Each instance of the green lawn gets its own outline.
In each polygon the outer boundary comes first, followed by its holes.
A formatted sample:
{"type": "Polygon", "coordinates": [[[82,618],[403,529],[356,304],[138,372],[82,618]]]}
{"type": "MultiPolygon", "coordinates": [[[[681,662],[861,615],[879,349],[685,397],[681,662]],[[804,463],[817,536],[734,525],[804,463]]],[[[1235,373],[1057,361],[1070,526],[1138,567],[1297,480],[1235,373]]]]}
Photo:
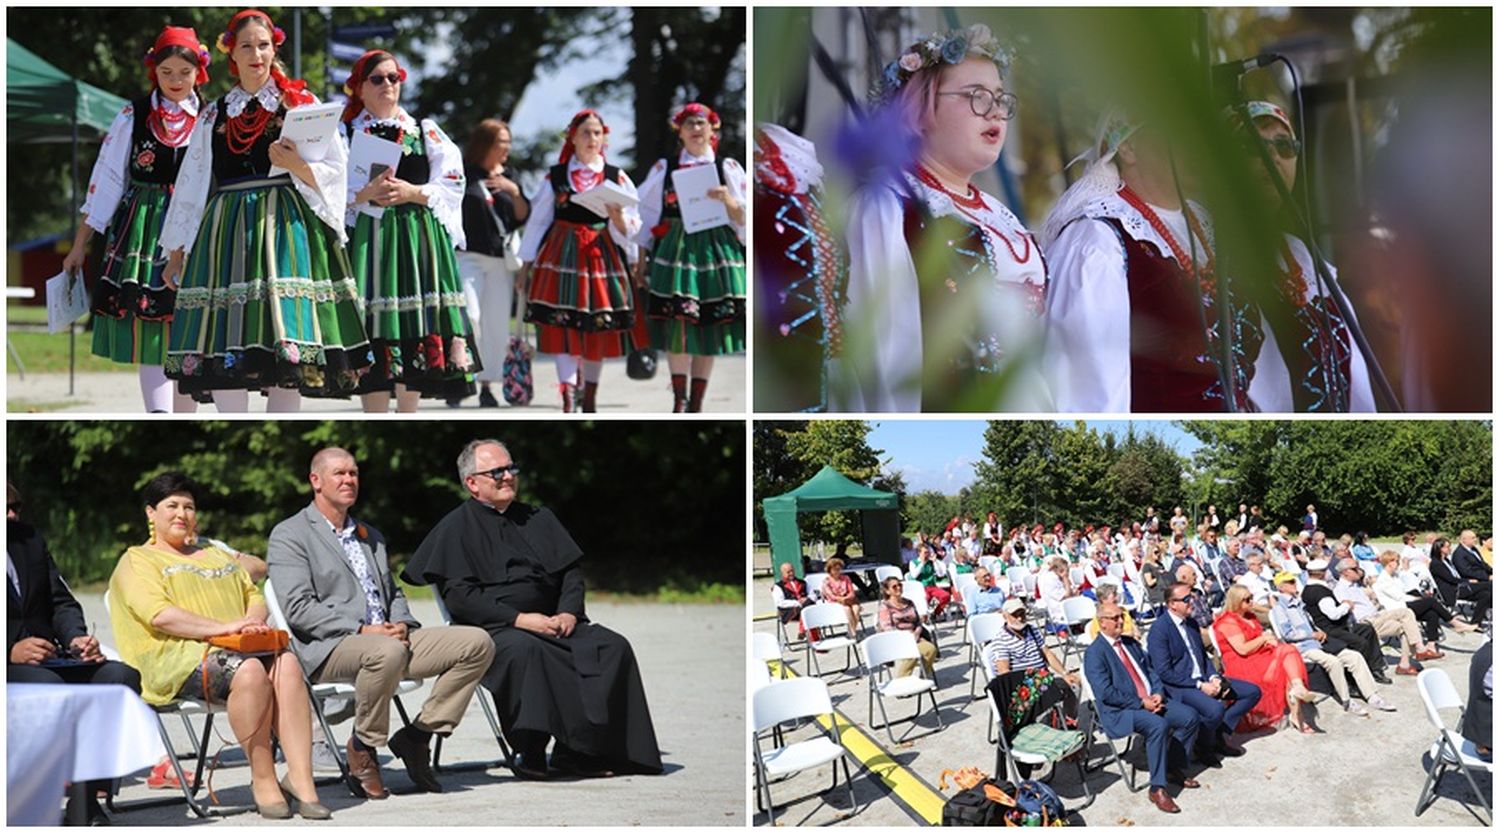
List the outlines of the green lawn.
{"type": "MultiPolygon", "coordinates": [[[[44,328],[46,323],[46,311],[44,307],[24,307],[14,303],[7,305],[7,324],[32,325],[25,328],[7,328],[7,337],[20,355],[28,373],[67,373],[69,364],[68,332],[52,334],[32,327],[44,328]]],[[[94,356],[90,353],[92,334],[85,326],[89,321],[85,317],[75,328],[76,371],[81,372],[134,372],[134,365],[116,363],[94,356]]],[[[7,350],[7,374],[19,371],[7,350]]]]}

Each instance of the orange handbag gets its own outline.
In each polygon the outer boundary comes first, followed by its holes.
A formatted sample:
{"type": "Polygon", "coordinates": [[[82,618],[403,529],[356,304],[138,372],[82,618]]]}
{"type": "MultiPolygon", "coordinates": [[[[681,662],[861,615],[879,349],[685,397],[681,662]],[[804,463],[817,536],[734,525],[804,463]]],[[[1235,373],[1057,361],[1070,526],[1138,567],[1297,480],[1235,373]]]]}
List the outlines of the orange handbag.
{"type": "Polygon", "coordinates": [[[290,634],[282,629],[258,633],[238,633],[212,637],[207,640],[210,645],[243,654],[251,655],[279,653],[289,647],[290,634]]]}

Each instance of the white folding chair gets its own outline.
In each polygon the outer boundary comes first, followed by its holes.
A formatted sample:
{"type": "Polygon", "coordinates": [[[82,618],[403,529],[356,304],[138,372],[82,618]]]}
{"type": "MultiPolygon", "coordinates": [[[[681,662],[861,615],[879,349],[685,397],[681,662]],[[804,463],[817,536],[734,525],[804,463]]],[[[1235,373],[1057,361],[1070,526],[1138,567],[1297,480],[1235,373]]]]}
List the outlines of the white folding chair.
{"type": "Polygon", "coordinates": [[[772,683],[752,693],[752,717],[756,780],[756,803],[765,809],[770,827],[775,827],[774,806],[770,791],[770,781],[798,772],[831,763],[833,767],[833,787],[837,788],[837,767],[842,764],[852,812],[857,810],[848,763],[848,754],[841,741],[841,732],[826,684],[820,679],[798,678],[772,683]],[[832,732],[789,744],[777,744],[774,739],[776,729],[783,723],[826,715],[832,723],[832,732]],[[763,745],[768,733],[774,745],[768,751],[763,745]]]}
{"type": "Polygon", "coordinates": [[[969,617],[966,630],[969,647],[969,667],[974,670],[970,680],[970,698],[983,695],[976,693],[976,684],[980,674],[976,672],[980,666],[983,646],[998,637],[1004,626],[1004,615],[1000,612],[993,612],[969,617]]]}
{"type": "Polygon", "coordinates": [[[807,573],[804,578],[809,599],[816,604],[822,601],[821,587],[827,576],[826,572],[807,573]]]}
{"type": "Polygon", "coordinates": [[[959,610],[960,620],[966,624],[975,595],[979,590],[978,584],[972,573],[961,573],[954,577],[952,586],[955,593],[955,602],[960,604],[959,610]]]}
{"type": "Polygon", "coordinates": [[[1019,566],[1007,568],[1005,574],[1012,586],[1024,587],[1033,574],[1027,568],[1019,566]]]}
{"type": "Polygon", "coordinates": [[[805,652],[808,664],[815,676],[822,677],[818,655],[842,648],[845,652],[846,665],[843,670],[858,675],[853,652],[855,642],[848,630],[848,619],[845,606],[834,603],[819,603],[804,607],[800,613],[802,625],[807,633],[805,652]],[[820,638],[813,640],[812,635],[816,628],[820,638]]]}
{"type": "Polygon", "coordinates": [[[980,556],[977,563],[992,573],[996,573],[996,566],[999,562],[999,558],[995,556],[980,556]]]}
{"type": "MultiPolygon", "coordinates": [[[[1007,739],[1004,733],[1000,705],[986,684],[986,698],[989,702],[989,741],[996,744],[995,772],[1009,774],[1017,784],[1024,780],[1019,768],[1022,763],[1035,768],[1050,763],[1054,775],[1056,766],[1067,757],[1080,750],[1086,752],[1088,737],[1080,730],[1058,729],[1042,724],[1038,714],[1036,721],[1020,728],[1013,739],[1007,739]]],[[[1078,812],[1090,806],[1096,798],[1087,779],[1082,755],[1074,759],[1085,794],[1085,801],[1068,812],[1078,812]]],[[[995,678],[993,666],[985,662],[985,673],[989,683],[995,678]]]]}
{"type": "Polygon", "coordinates": [[[1070,581],[1074,588],[1081,586],[1084,578],[1084,571],[1079,567],[1073,566],[1069,570],[1070,581]]]}
{"type": "Polygon", "coordinates": [[[767,663],[752,660],[748,666],[749,684],[749,689],[752,693],[774,682],[767,663]]]}
{"type": "Polygon", "coordinates": [[[1063,662],[1065,663],[1068,655],[1075,653],[1080,654],[1087,642],[1082,635],[1074,634],[1071,629],[1077,625],[1084,625],[1092,620],[1096,613],[1096,602],[1085,596],[1075,596],[1062,599],[1062,622],[1066,627],[1063,636],[1063,662]]]}
{"type": "Polygon", "coordinates": [[[770,662],[774,661],[777,665],[782,678],[786,678],[786,669],[780,643],[770,634],[755,631],[752,635],[752,653],[753,659],[766,666],[768,672],[770,662]]]}
{"type": "Polygon", "coordinates": [[[898,567],[891,565],[880,565],[875,568],[876,586],[882,586],[885,581],[890,578],[904,579],[904,571],[898,567]]]}
{"type": "Polygon", "coordinates": [[[868,671],[869,689],[869,720],[871,728],[876,728],[873,723],[874,704],[878,700],[884,726],[893,744],[899,744],[905,737],[898,739],[894,735],[885,705],[885,698],[902,699],[916,697],[916,709],[911,719],[914,725],[921,712],[921,696],[930,696],[938,724],[938,731],[945,728],[935,696],[937,685],[935,680],[925,676],[915,635],[908,631],[896,630],[873,635],[859,643],[859,652],[868,671]],[[898,677],[893,675],[891,664],[903,660],[914,660],[915,664],[910,674],[898,677]]]}
{"type": "Polygon", "coordinates": [[[925,586],[919,581],[910,579],[905,579],[902,586],[902,596],[913,603],[921,620],[926,626],[932,638],[933,644],[938,647],[940,654],[940,644],[936,624],[927,601],[925,586]]]}
{"type": "Polygon", "coordinates": [[[1079,669],[1082,689],[1081,696],[1082,703],[1092,712],[1089,733],[1095,728],[1100,731],[1110,751],[1109,756],[1087,767],[1090,771],[1099,769],[1112,761],[1118,765],[1122,778],[1130,792],[1138,792],[1142,787],[1137,782],[1137,773],[1133,766],[1128,766],[1125,760],[1137,736],[1131,733],[1126,739],[1126,745],[1122,752],[1115,744],[1116,739],[1110,736],[1102,724],[1100,711],[1084,669],[1079,669]]]}
{"type": "MultiPolygon", "coordinates": [[[[473,695],[478,701],[499,747],[504,757],[502,761],[485,762],[469,762],[456,766],[450,766],[446,769],[457,771],[487,769],[502,763],[514,770],[514,755],[505,738],[490,698],[483,686],[475,687],[473,695]]],[[[453,626],[453,620],[441,595],[434,586],[433,598],[444,626],[453,626]]],[[[437,735],[434,749],[433,770],[439,772],[443,770],[440,761],[443,738],[437,735]]]]}
{"type": "Polygon", "coordinates": [[[1493,773],[1493,764],[1478,757],[1475,744],[1447,726],[1441,714],[1441,709],[1458,709],[1458,725],[1460,725],[1465,705],[1446,672],[1440,669],[1429,668],[1420,672],[1417,678],[1417,687],[1429,721],[1439,734],[1430,749],[1432,764],[1415,809],[1415,815],[1420,816],[1436,799],[1441,779],[1450,769],[1461,772],[1482,805],[1485,825],[1493,825],[1492,810],[1487,795],[1478,786],[1473,776],[1474,771],[1493,773]]]}
{"type": "Polygon", "coordinates": [[[1128,575],[1126,567],[1123,562],[1116,562],[1110,564],[1107,569],[1107,574],[1119,580],[1121,584],[1128,580],[1128,575]]]}
{"type": "MultiPolygon", "coordinates": [[[[356,797],[365,797],[363,789],[356,780],[350,777],[342,747],[335,741],[323,707],[323,701],[330,699],[354,699],[356,689],[352,683],[340,682],[314,684],[300,660],[297,666],[302,670],[305,684],[311,699],[313,715],[319,722],[330,750],[339,766],[342,780],[356,797]]],[[[262,589],[267,605],[271,625],[280,630],[291,631],[272,582],[267,578],[262,589]]],[[[399,695],[412,693],[420,688],[421,682],[404,678],[398,685],[396,695],[393,699],[404,726],[411,723],[399,695]]]]}
{"type": "MultiPolygon", "coordinates": [[[[228,711],[224,704],[210,704],[194,700],[174,700],[166,704],[150,706],[157,718],[159,733],[182,792],[181,798],[196,817],[224,816],[247,812],[250,807],[224,808],[210,806],[208,802],[195,798],[204,781],[204,771],[207,761],[206,749],[211,736],[214,716],[228,711]],[[193,749],[191,754],[184,756],[177,752],[167,728],[165,716],[173,714],[180,718],[193,749]],[[190,782],[180,762],[183,757],[197,759],[193,778],[190,782]],[[205,719],[201,737],[194,730],[190,717],[201,714],[205,719]]],[[[113,788],[106,799],[106,805],[111,812],[123,812],[175,804],[180,800],[176,797],[147,799],[115,804],[113,788]]],[[[108,646],[101,645],[101,651],[108,659],[119,659],[118,653],[108,646]]],[[[109,594],[106,590],[104,601],[107,618],[112,618],[109,594]]]]}

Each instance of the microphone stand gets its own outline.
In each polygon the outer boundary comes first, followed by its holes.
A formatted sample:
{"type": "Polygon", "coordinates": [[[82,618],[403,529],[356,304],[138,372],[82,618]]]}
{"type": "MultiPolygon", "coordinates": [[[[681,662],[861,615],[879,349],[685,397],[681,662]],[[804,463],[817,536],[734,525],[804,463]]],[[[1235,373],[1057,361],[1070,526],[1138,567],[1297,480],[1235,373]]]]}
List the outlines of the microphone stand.
{"type": "MultiPolygon", "coordinates": [[[[1365,335],[1343,290],[1328,268],[1316,242],[1311,218],[1299,210],[1284,181],[1280,176],[1263,143],[1253,142],[1258,157],[1277,193],[1308,249],[1317,278],[1324,289],[1324,296],[1330,297],[1338,309],[1355,345],[1364,358],[1381,411],[1399,413],[1403,409],[1365,335]]],[[[1240,85],[1236,85],[1234,106],[1248,131],[1254,129],[1240,85]]],[[[1300,99],[1300,86],[1299,77],[1290,61],[1283,56],[1274,56],[1286,65],[1290,71],[1299,103],[1300,99]]],[[[1299,114],[1305,127],[1305,112],[1299,114]]],[[[1301,162],[1305,175],[1305,161],[1304,156],[1301,162]]]]}

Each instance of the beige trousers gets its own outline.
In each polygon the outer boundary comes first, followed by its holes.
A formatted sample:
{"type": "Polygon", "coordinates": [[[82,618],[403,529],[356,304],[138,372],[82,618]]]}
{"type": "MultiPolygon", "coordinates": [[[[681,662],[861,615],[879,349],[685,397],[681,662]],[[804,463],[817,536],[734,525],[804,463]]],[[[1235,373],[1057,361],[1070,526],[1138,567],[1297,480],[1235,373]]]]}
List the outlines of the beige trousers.
{"type": "Polygon", "coordinates": [[[421,627],[409,633],[410,647],[391,637],[377,634],[354,634],[342,639],[314,676],[315,683],[352,682],[355,688],[355,733],[363,743],[377,747],[388,743],[391,700],[403,678],[425,679],[436,677],[419,716],[413,722],[419,729],[445,736],[453,731],[466,710],[474,690],[493,659],[494,643],[487,632],[475,626],[421,627]]]}
{"type": "Polygon", "coordinates": [[[1374,627],[1379,637],[1383,638],[1396,635],[1401,636],[1409,650],[1414,652],[1422,640],[1419,624],[1413,612],[1407,607],[1393,610],[1382,610],[1366,621],[1374,627]]]}
{"type": "MultiPolygon", "coordinates": [[[[934,679],[934,666],[938,656],[937,647],[932,643],[924,639],[918,639],[917,645],[921,660],[927,679],[934,679]]],[[[902,677],[911,674],[916,664],[916,660],[906,659],[893,662],[893,673],[895,677],[902,677]]]]}
{"type": "Polygon", "coordinates": [[[1346,648],[1335,655],[1319,649],[1303,652],[1303,659],[1316,663],[1326,671],[1340,700],[1345,703],[1349,701],[1350,693],[1346,675],[1352,675],[1355,681],[1366,698],[1376,693],[1376,686],[1367,663],[1362,654],[1351,648],[1346,648]]]}

